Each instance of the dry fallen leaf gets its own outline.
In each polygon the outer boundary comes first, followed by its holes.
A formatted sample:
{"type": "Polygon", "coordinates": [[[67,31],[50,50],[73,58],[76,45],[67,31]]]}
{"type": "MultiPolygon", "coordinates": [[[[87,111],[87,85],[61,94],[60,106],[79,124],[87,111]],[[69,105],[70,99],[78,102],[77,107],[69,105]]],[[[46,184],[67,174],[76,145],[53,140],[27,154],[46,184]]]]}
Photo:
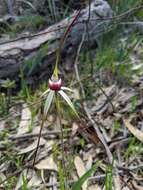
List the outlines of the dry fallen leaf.
{"type": "Polygon", "coordinates": [[[93,185],[89,187],[88,190],[101,190],[101,187],[98,185],[93,185]]]}
{"type": "Polygon", "coordinates": [[[4,130],[5,126],[5,122],[6,121],[2,120],[0,122],[0,132],[4,130]]]}
{"type": "Polygon", "coordinates": [[[88,157],[86,165],[87,170],[89,170],[92,166],[93,162],[93,158],[91,154],[88,153],[88,157]]]}
{"type": "MultiPolygon", "coordinates": [[[[37,144],[38,140],[39,139],[35,140],[32,144],[25,148],[19,150],[21,151],[17,154],[24,154],[33,150],[37,147],[37,144]]],[[[46,139],[45,141],[42,137],[40,140],[40,145],[39,146],[46,144],[46,139]]]]}
{"type": "Polygon", "coordinates": [[[37,175],[35,171],[30,169],[28,169],[30,170],[27,169],[23,170],[23,171],[20,175],[16,186],[15,190],[19,190],[23,184],[23,176],[25,177],[28,183],[27,186],[30,190],[31,187],[33,187],[33,188],[38,186],[40,185],[42,181],[37,175]]]}
{"type": "Polygon", "coordinates": [[[35,173],[37,172],[32,171],[32,175],[31,178],[28,183],[28,187],[35,187],[39,186],[42,182],[41,178],[35,173]]]}
{"type": "Polygon", "coordinates": [[[17,135],[21,135],[26,133],[29,132],[29,127],[31,123],[31,112],[26,103],[25,105],[24,103],[21,115],[21,119],[18,129],[17,135]]]}
{"type": "MultiPolygon", "coordinates": [[[[6,179],[6,175],[5,177],[4,173],[0,172],[0,181],[2,181],[6,179]]],[[[1,184],[0,186],[0,190],[2,188],[3,189],[4,188],[4,184],[1,184]]]]}
{"type": "Polygon", "coordinates": [[[73,91],[73,92],[70,97],[76,100],[79,100],[80,99],[80,95],[79,90],[75,88],[76,89],[72,89],[73,91]]]}
{"type": "Polygon", "coordinates": [[[129,187],[123,187],[123,189],[121,190],[130,190],[129,187]]]}
{"type": "Polygon", "coordinates": [[[51,170],[58,171],[58,170],[57,166],[52,157],[51,155],[50,157],[48,157],[42,160],[37,164],[36,163],[35,167],[40,170],[44,169],[47,170],[51,170]]]}
{"type": "MultiPolygon", "coordinates": [[[[74,160],[74,162],[77,172],[78,176],[80,177],[85,174],[87,170],[86,169],[84,164],[82,160],[79,156],[76,156],[74,160]]],[[[87,179],[83,184],[82,186],[82,190],[87,190],[87,185],[88,187],[87,183],[87,179]]]]}
{"type": "Polygon", "coordinates": [[[73,122],[72,127],[72,132],[71,136],[74,136],[77,132],[79,127],[77,123],[75,122],[73,122]]]}
{"type": "MultiPolygon", "coordinates": [[[[49,183],[54,184],[58,183],[57,182],[57,174],[55,172],[51,172],[51,174],[49,178],[49,183]]],[[[51,190],[58,190],[58,188],[55,184],[55,187],[53,184],[53,186],[48,189],[51,190]]]]}
{"type": "MultiPolygon", "coordinates": [[[[96,113],[101,114],[107,110],[108,106],[107,102],[108,104],[107,98],[102,92],[101,94],[97,99],[97,101],[96,101],[94,106],[92,106],[91,111],[93,113],[98,112],[96,113]]],[[[103,89],[107,96],[111,98],[115,92],[116,88],[115,85],[113,85],[109,87],[103,89]]]]}
{"type": "Polygon", "coordinates": [[[131,182],[133,186],[136,190],[143,190],[143,187],[137,184],[135,180],[134,180],[131,182]]]}
{"type": "Polygon", "coordinates": [[[125,125],[128,129],[136,138],[142,142],[143,142],[143,132],[140,130],[136,128],[131,124],[129,119],[123,119],[123,121],[125,125]]]}

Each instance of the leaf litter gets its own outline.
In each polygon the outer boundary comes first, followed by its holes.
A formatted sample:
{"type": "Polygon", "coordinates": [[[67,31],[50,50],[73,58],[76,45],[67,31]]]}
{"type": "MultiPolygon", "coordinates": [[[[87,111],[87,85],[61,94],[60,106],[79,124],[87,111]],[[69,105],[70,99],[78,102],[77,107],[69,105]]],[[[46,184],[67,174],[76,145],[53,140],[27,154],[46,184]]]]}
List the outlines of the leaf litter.
{"type": "MultiPolygon", "coordinates": [[[[94,120],[98,122],[101,130],[107,142],[111,146],[117,139],[128,138],[131,132],[139,141],[142,141],[142,128],[135,128],[139,126],[138,117],[143,118],[143,109],[141,109],[142,101],[140,97],[140,88],[137,92],[133,87],[128,89],[124,88],[121,89],[114,85],[103,88],[107,95],[109,96],[116,111],[111,110],[110,102],[107,101],[107,97],[101,93],[98,92],[97,101],[92,101],[90,113],[94,116],[94,120]],[[125,113],[127,118],[133,117],[136,125],[132,125],[128,119],[123,119],[125,113]],[[134,106],[131,99],[136,96],[136,101],[134,106]],[[127,127],[126,136],[124,136],[125,127],[127,127]],[[134,110],[136,110],[136,115],[134,110]]],[[[91,168],[95,161],[95,160],[100,159],[103,163],[107,162],[106,154],[99,142],[96,146],[86,138],[79,136],[80,127],[78,122],[74,122],[70,124],[72,126],[71,135],[73,138],[71,142],[76,138],[78,139],[74,146],[81,146],[81,150],[79,152],[79,156],[75,156],[74,163],[75,170],[73,170],[74,180],[76,180],[84,174],[87,170],[91,168]],[[85,145],[79,144],[82,138],[86,142],[85,145]]],[[[16,150],[18,155],[24,155],[29,154],[28,159],[32,159],[37,143],[37,138],[33,136],[34,137],[21,139],[23,135],[27,134],[34,134],[39,131],[40,122],[39,121],[30,133],[29,132],[29,125],[31,122],[31,112],[25,103],[22,107],[20,121],[18,128],[18,130],[13,129],[12,134],[9,133],[9,137],[15,137],[16,140],[14,140],[17,145],[16,150]],[[21,137],[20,141],[16,138],[20,136],[21,137]]],[[[34,168],[41,171],[44,170],[49,172],[48,176],[44,175],[46,183],[52,184],[53,183],[58,183],[57,177],[58,173],[58,166],[55,161],[51,153],[54,145],[58,142],[56,139],[59,135],[58,133],[51,136],[55,136],[55,140],[49,141],[48,136],[42,137],[40,141],[40,150],[38,154],[38,161],[34,168]],[[53,175],[53,171],[54,171],[54,178],[53,175]]],[[[33,187],[38,188],[43,182],[41,176],[37,176],[37,172],[33,169],[32,174],[33,177],[28,178],[28,187],[32,186],[33,187]]],[[[98,184],[96,180],[91,182],[90,183],[90,179],[87,184],[87,180],[82,186],[82,190],[91,189],[100,189],[102,181],[98,184]]],[[[58,129],[50,127],[46,127],[46,126],[50,125],[54,125],[55,119],[50,119],[45,126],[44,132],[56,131],[58,129]]],[[[131,167],[130,163],[126,163],[125,158],[124,160],[123,155],[122,148],[119,152],[122,162],[123,166],[131,167]]],[[[18,189],[22,186],[22,174],[21,172],[16,187],[18,189]]],[[[5,130],[4,126],[6,121],[1,121],[1,131],[5,130]]],[[[102,170],[95,175],[99,176],[104,174],[106,170],[102,170]]],[[[132,162],[136,165],[139,161],[133,156],[132,162]]],[[[66,125],[69,125],[65,118],[62,122],[66,125]]],[[[7,176],[6,172],[1,174],[3,175],[2,179],[5,179],[5,173],[7,176]]],[[[122,146],[126,146],[129,142],[129,140],[122,146]]],[[[93,130],[91,130],[92,135],[95,135],[93,130]]],[[[3,152],[4,151],[0,150],[2,156],[3,158],[3,152]]],[[[48,118],[56,118],[52,115],[48,118]]],[[[86,125],[90,126],[87,120],[86,125]]],[[[84,127],[87,128],[84,125],[82,129],[84,132],[84,127]]],[[[69,141],[65,139],[65,144],[69,141]]],[[[9,169],[7,167],[7,172],[9,169]]]]}

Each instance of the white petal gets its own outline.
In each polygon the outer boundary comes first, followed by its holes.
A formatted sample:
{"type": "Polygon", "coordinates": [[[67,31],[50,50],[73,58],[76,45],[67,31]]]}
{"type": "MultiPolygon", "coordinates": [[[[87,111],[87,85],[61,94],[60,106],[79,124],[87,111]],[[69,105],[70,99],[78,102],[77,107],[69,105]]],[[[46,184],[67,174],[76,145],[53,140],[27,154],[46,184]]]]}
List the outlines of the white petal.
{"type": "Polygon", "coordinates": [[[73,90],[67,87],[61,87],[62,90],[66,90],[72,92],[73,92],[73,90]]]}

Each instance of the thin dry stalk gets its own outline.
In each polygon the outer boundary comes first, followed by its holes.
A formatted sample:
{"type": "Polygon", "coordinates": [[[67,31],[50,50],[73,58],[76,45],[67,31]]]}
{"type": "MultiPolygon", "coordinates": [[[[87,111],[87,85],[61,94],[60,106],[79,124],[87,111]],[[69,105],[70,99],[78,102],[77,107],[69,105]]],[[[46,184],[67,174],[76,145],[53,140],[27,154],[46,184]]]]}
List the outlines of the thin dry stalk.
{"type": "MultiPolygon", "coordinates": [[[[120,181],[119,177],[118,172],[115,161],[113,162],[113,160],[114,160],[111,152],[105,140],[103,135],[100,131],[99,128],[95,122],[92,118],[88,109],[88,107],[86,101],[84,101],[83,104],[84,110],[87,116],[94,128],[96,132],[98,137],[102,143],[106,151],[109,161],[109,163],[112,165],[113,164],[113,173],[117,174],[116,175],[116,177],[115,175],[113,179],[114,183],[114,186],[116,190],[120,190],[121,189],[120,186],[120,181]]],[[[82,95],[84,100],[86,99],[86,98],[83,85],[80,78],[78,68],[78,62],[80,51],[82,47],[85,37],[85,31],[82,37],[82,39],[77,52],[77,56],[76,57],[74,67],[75,65],[75,71],[77,80],[79,83],[82,95]]]]}

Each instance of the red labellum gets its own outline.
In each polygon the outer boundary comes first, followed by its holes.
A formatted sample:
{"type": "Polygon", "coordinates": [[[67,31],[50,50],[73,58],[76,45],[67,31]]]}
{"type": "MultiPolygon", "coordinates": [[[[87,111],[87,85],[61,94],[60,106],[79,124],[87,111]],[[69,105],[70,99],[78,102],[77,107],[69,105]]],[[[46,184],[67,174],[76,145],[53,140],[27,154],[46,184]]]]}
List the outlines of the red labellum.
{"type": "Polygon", "coordinates": [[[62,81],[61,78],[57,80],[53,80],[49,79],[49,87],[51,90],[58,91],[60,90],[62,85],[62,81]]]}

